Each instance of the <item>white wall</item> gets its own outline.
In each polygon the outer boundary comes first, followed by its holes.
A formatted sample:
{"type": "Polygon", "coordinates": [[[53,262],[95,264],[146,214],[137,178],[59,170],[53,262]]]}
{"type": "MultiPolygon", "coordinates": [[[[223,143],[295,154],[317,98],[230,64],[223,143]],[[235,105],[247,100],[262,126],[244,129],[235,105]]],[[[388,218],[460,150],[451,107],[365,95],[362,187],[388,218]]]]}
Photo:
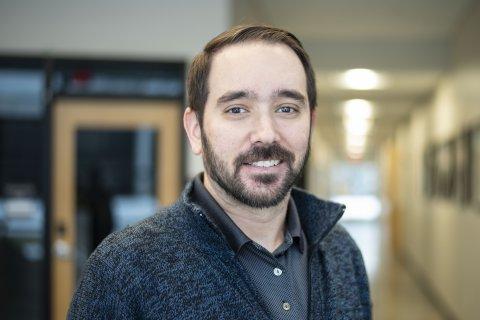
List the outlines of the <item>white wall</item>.
{"type": "Polygon", "coordinates": [[[401,228],[403,248],[408,256],[428,280],[429,284],[459,319],[471,320],[480,318],[480,304],[477,297],[480,292],[480,278],[478,273],[480,269],[480,207],[463,206],[456,202],[443,199],[430,199],[423,196],[423,152],[429,143],[442,143],[456,136],[466,127],[480,124],[480,4],[478,4],[462,24],[453,43],[453,57],[452,67],[439,84],[431,103],[415,111],[408,122],[396,131],[395,142],[399,157],[399,177],[398,186],[400,197],[401,228]]]}
{"type": "Polygon", "coordinates": [[[158,59],[168,59],[185,60],[190,58],[201,49],[208,40],[230,26],[231,12],[229,0],[179,0],[175,1],[161,0],[141,0],[137,1],[121,0],[104,0],[100,1],[88,0],[79,1],[69,0],[14,0],[16,1],[0,1],[0,52],[69,54],[76,55],[91,55],[147,57],[158,59]]]}

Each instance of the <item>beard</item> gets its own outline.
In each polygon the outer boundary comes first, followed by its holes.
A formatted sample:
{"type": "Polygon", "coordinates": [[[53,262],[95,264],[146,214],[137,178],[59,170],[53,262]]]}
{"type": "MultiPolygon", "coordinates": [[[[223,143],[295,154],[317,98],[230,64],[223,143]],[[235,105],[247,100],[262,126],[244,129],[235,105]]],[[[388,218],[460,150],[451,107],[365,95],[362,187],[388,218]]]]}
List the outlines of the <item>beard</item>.
{"type": "Polygon", "coordinates": [[[233,174],[228,171],[228,166],[214,151],[207,137],[202,130],[201,136],[204,152],[203,160],[206,172],[227,194],[236,200],[250,207],[257,208],[268,208],[279,204],[287,195],[302,172],[308,158],[310,149],[310,136],[307,149],[296,167],[293,167],[295,162],[295,155],[276,143],[260,146],[255,146],[246,152],[239,155],[234,161],[234,170],[233,174]],[[278,174],[256,174],[252,176],[254,182],[260,186],[271,187],[265,192],[260,192],[260,190],[250,190],[240,177],[240,171],[242,166],[246,164],[267,159],[277,159],[283,162],[287,165],[287,171],[279,186],[273,187],[281,178],[278,174]]]}

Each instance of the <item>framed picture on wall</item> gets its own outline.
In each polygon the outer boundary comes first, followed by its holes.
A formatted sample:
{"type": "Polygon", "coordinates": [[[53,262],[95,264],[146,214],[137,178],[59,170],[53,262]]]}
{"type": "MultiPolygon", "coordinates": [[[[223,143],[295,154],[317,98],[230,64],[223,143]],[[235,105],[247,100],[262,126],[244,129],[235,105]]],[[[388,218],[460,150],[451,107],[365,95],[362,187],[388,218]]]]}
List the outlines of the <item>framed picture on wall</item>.
{"type": "Polygon", "coordinates": [[[457,184],[456,193],[456,198],[460,203],[465,205],[471,203],[472,199],[472,181],[473,183],[472,174],[473,167],[472,150],[472,130],[467,130],[457,137],[456,142],[456,186],[457,184]]]}
{"type": "Polygon", "coordinates": [[[472,158],[472,175],[471,173],[472,179],[472,199],[475,205],[480,206],[480,127],[476,127],[471,133],[472,158]]]}
{"type": "Polygon", "coordinates": [[[434,153],[434,149],[433,145],[429,145],[424,151],[423,164],[424,167],[423,172],[423,190],[425,196],[430,198],[434,196],[434,164],[435,160],[434,153]]]}
{"type": "Polygon", "coordinates": [[[432,197],[436,197],[440,196],[441,187],[439,165],[439,149],[438,145],[432,145],[431,149],[432,149],[431,157],[432,157],[431,161],[432,165],[431,169],[432,197]]]}
{"type": "Polygon", "coordinates": [[[445,197],[449,199],[455,199],[457,191],[456,171],[457,167],[456,162],[456,153],[457,145],[456,140],[452,139],[447,143],[445,147],[447,150],[448,155],[446,174],[445,181],[446,179],[445,192],[445,197]]]}
{"type": "Polygon", "coordinates": [[[451,163],[449,146],[446,143],[439,146],[438,147],[436,154],[435,164],[436,168],[435,189],[435,194],[439,196],[444,198],[448,198],[450,190],[449,181],[449,177],[450,163],[451,163]]]}

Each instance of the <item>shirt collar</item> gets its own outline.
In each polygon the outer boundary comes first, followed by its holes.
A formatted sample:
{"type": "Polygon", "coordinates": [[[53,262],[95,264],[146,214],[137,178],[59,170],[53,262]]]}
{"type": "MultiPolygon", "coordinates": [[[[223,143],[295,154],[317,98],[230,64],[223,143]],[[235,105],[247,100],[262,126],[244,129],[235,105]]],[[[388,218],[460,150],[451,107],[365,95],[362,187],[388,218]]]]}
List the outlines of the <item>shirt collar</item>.
{"type": "Polygon", "coordinates": [[[303,253],[306,245],[306,241],[305,236],[302,229],[300,220],[296,205],[292,197],[290,197],[288,205],[287,218],[287,229],[294,241],[294,242],[298,247],[301,253],[303,253]]]}
{"type": "MultiPolygon", "coordinates": [[[[253,240],[243,233],[243,232],[225,212],[207,190],[202,182],[203,178],[203,174],[198,174],[193,181],[192,200],[198,204],[204,209],[206,217],[219,229],[226,239],[232,249],[237,253],[241,248],[245,244],[253,240]]],[[[301,253],[303,253],[306,247],[306,239],[303,233],[297,209],[294,201],[292,197],[290,197],[288,207],[286,223],[287,229],[301,253]]]]}

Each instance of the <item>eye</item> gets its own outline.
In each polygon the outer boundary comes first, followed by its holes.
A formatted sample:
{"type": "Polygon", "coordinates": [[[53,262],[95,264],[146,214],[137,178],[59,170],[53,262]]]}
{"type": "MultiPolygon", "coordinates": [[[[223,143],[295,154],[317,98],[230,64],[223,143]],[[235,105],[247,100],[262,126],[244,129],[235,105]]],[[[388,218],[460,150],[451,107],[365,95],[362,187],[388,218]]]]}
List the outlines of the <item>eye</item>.
{"type": "Polygon", "coordinates": [[[292,106],[288,105],[281,105],[277,110],[277,112],[282,113],[293,113],[297,112],[297,109],[292,106]]]}
{"type": "Polygon", "coordinates": [[[226,110],[226,113],[234,114],[238,114],[245,113],[246,111],[246,109],[240,106],[236,106],[232,107],[226,110]]]}

